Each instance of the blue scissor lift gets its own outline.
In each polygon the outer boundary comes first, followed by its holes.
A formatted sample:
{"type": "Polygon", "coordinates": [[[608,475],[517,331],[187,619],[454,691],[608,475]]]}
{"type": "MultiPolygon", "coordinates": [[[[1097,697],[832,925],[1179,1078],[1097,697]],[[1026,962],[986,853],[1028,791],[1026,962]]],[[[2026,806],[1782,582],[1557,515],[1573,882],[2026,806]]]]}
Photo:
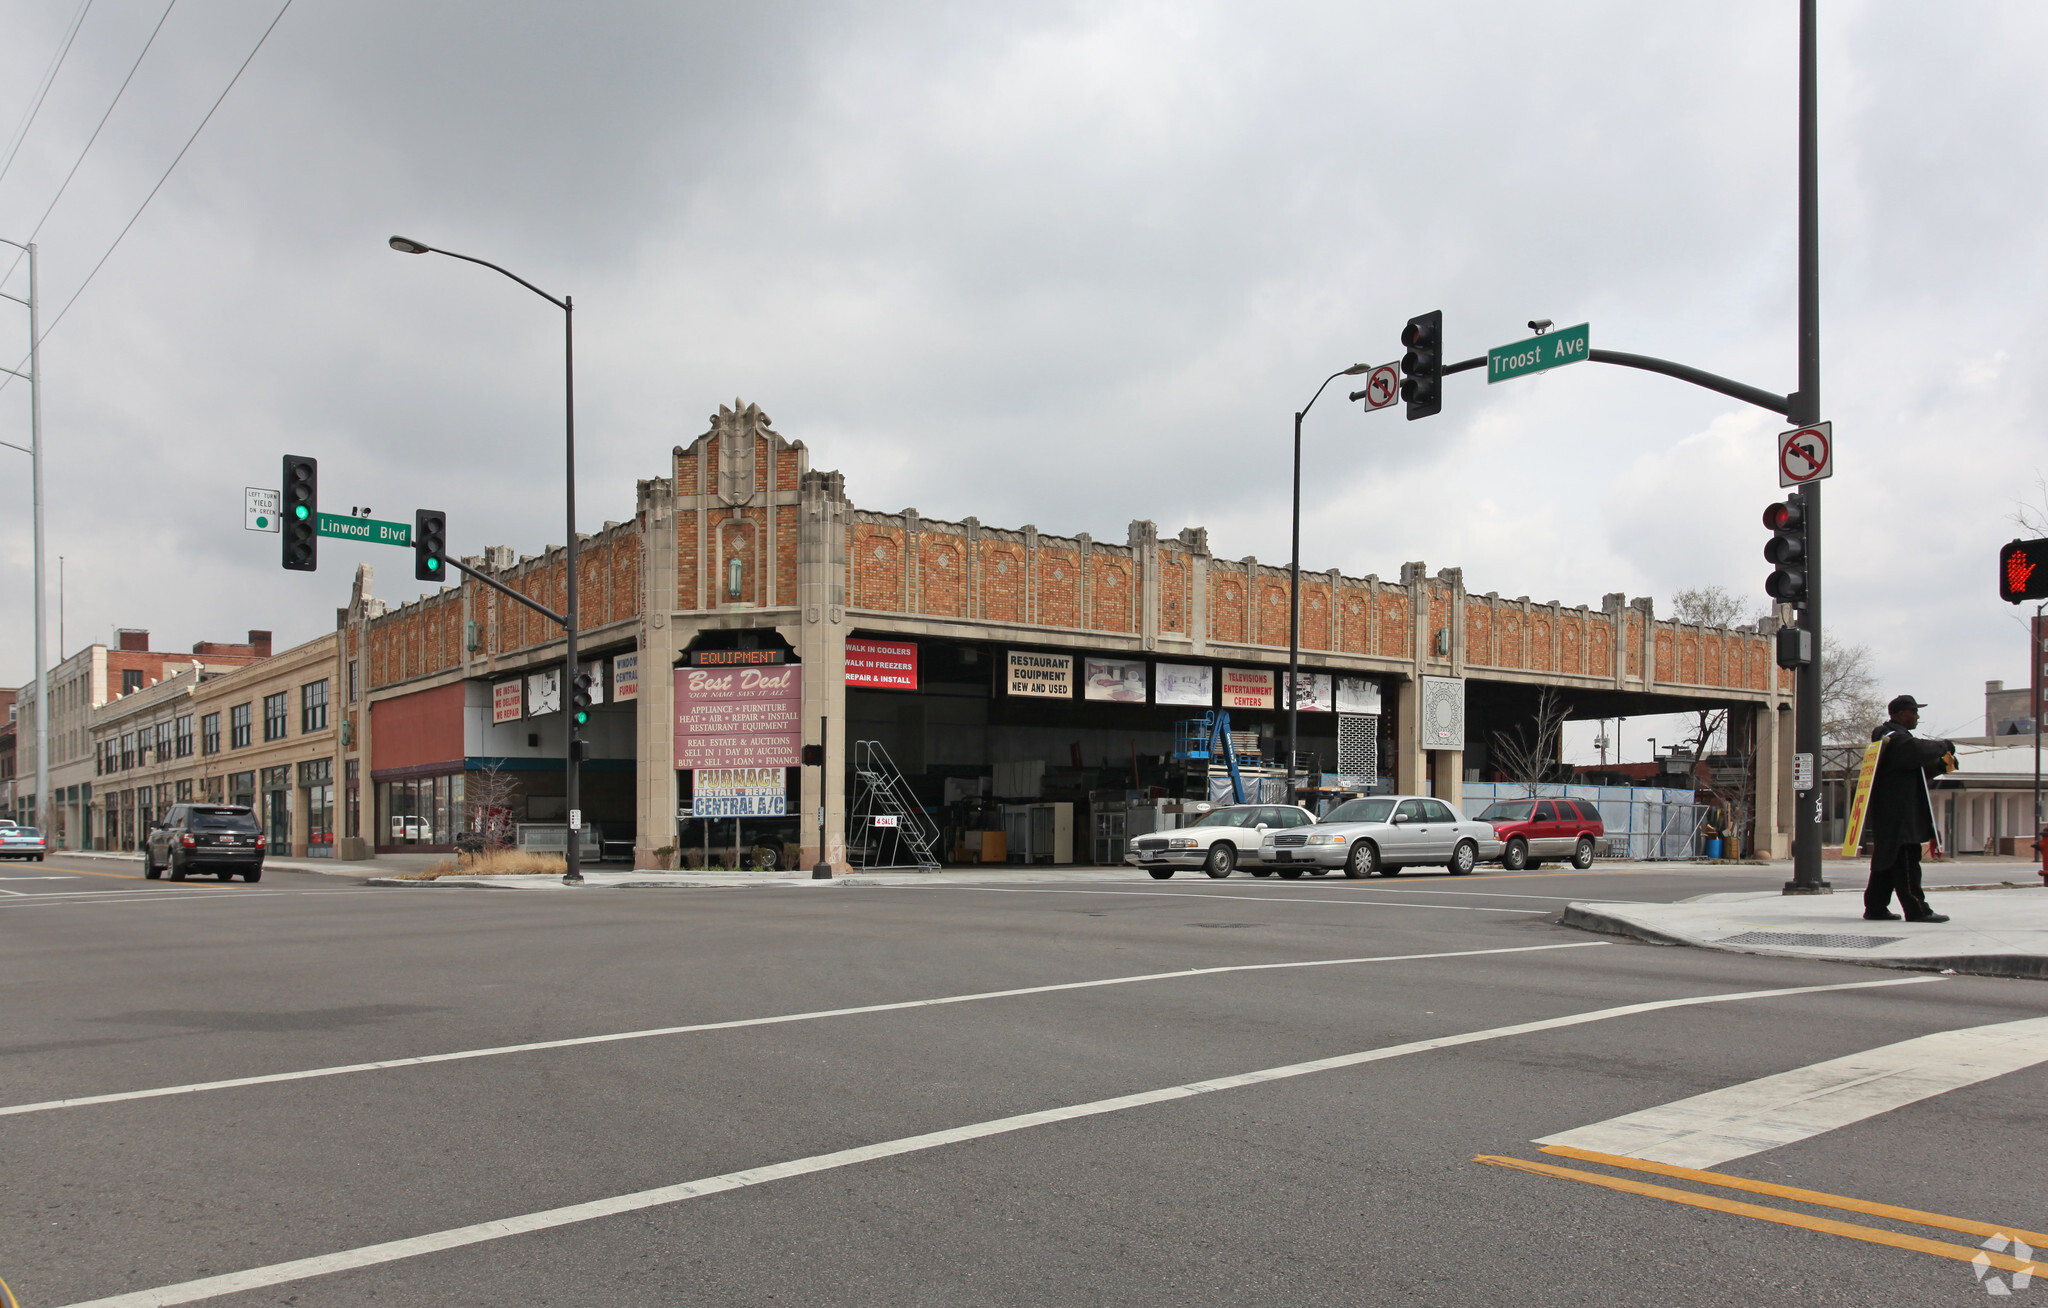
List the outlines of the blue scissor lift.
{"type": "Polygon", "coordinates": [[[1240,804],[1247,802],[1237,754],[1231,740],[1229,715],[1227,711],[1210,710],[1200,719],[1185,720],[1175,723],[1175,757],[1209,763],[1220,753],[1226,763],[1233,790],[1234,802],[1240,804]]]}

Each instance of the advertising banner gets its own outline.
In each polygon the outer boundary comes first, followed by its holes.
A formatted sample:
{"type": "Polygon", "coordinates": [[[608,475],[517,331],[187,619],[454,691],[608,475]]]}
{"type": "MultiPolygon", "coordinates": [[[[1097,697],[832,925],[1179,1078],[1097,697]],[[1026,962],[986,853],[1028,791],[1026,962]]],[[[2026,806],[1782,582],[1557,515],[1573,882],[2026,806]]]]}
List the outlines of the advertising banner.
{"type": "Polygon", "coordinates": [[[1331,710],[1332,679],[1329,675],[1301,673],[1296,676],[1293,694],[1289,696],[1290,702],[1298,695],[1300,712],[1323,712],[1331,710]]]}
{"type": "Polygon", "coordinates": [[[1162,705],[1183,705],[1207,708],[1213,706],[1215,695],[1214,668],[1207,666],[1158,663],[1155,672],[1155,702],[1162,705]]]}
{"type": "Polygon", "coordinates": [[[918,690],[918,646],[914,643],[856,639],[848,639],[845,644],[845,684],[850,687],[918,690]]]}
{"type": "Polygon", "coordinates": [[[1365,678],[1337,677],[1335,688],[1335,707],[1338,712],[1379,715],[1383,712],[1380,683],[1365,678]]]}
{"type": "Polygon", "coordinates": [[[1842,854],[1844,859],[1855,859],[1859,852],[1863,829],[1866,821],[1869,799],[1884,741],[1879,739],[1866,747],[1859,769],[1856,787],[1846,822],[1842,854]]]}
{"type": "Polygon", "coordinates": [[[787,815],[786,773],[780,767],[732,767],[728,768],[700,768],[693,771],[692,818],[778,817],[787,815]]]}
{"type": "Polygon", "coordinates": [[[493,684],[493,724],[499,724],[520,720],[523,715],[522,683],[516,679],[493,684]]]}
{"type": "Polygon", "coordinates": [[[751,767],[764,768],[799,766],[801,754],[801,665],[765,667],[675,668],[674,766],[680,769],[751,767]]]}
{"type": "Polygon", "coordinates": [[[1277,678],[1274,671],[1227,667],[1222,669],[1221,706],[1228,709],[1272,709],[1275,703],[1277,678]]]}
{"type": "Polygon", "coordinates": [[[620,702],[638,700],[638,652],[615,655],[612,664],[614,698],[620,702]]]}
{"type": "Polygon", "coordinates": [[[526,678],[528,716],[533,717],[560,711],[562,706],[561,668],[552,668],[544,672],[528,674],[526,678]]]}
{"type": "Polygon", "coordinates": [[[1144,660],[1101,659],[1090,657],[1085,662],[1084,699],[1143,704],[1147,701],[1146,664],[1144,660]]]}
{"type": "Polygon", "coordinates": [[[580,666],[580,672],[590,677],[590,685],[591,703],[596,704],[606,703],[604,668],[604,661],[600,659],[580,666]]]}
{"type": "Polygon", "coordinates": [[[1047,654],[1012,650],[1008,652],[1007,694],[1014,696],[1072,699],[1073,695],[1074,658],[1070,655],[1047,654]]]}

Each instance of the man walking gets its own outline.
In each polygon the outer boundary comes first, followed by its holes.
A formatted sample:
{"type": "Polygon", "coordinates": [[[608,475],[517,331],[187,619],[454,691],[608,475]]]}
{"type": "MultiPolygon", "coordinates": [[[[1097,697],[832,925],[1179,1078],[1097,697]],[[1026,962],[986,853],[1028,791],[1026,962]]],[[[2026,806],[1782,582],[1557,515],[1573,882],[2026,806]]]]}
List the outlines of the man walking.
{"type": "Polygon", "coordinates": [[[1888,910],[1895,892],[1906,921],[1938,923],[1951,919],[1930,909],[1922,890],[1921,847],[1933,837],[1935,830],[1927,780],[1953,768],[1953,743],[1914,737],[1922,705],[1909,695],[1900,695],[1889,702],[1890,719],[1872,732],[1872,739],[1883,743],[1869,797],[1868,820],[1873,847],[1870,875],[1864,898],[1866,920],[1898,920],[1899,915],[1888,910]]]}

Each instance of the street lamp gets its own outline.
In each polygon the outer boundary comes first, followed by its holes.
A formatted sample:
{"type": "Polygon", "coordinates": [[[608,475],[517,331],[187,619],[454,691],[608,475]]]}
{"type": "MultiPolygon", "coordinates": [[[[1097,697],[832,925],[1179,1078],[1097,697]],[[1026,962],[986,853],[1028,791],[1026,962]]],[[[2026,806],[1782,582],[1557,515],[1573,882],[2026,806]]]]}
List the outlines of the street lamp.
{"type": "Polygon", "coordinates": [[[1341,376],[1364,374],[1371,371],[1372,365],[1361,363],[1336,372],[1327,377],[1304,407],[1294,415],[1290,577],[1290,654],[1287,688],[1288,719],[1287,802],[1294,803],[1294,769],[1298,746],[1298,697],[1299,633],[1300,616],[1299,569],[1301,438],[1303,420],[1329,382],[1341,376]]]}
{"type": "MultiPolygon", "coordinates": [[[[387,242],[394,251],[410,254],[439,254],[487,267],[527,288],[564,311],[565,342],[566,558],[566,600],[564,618],[566,645],[562,692],[565,701],[577,677],[578,593],[573,372],[573,297],[556,298],[500,266],[481,259],[434,247],[396,234],[387,242]]],[[[578,740],[575,725],[565,706],[565,804],[572,815],[580,815],[578,740]]],[[[581,884],[579,823],[572,821],[566,834],[564,884],[581,884]]]]}
{"type": "Polygon", "coordinates": [[[31,444],[25,448],[9,442],[0,442],[31,456],[34,592],[33,615],[36,701],[34,727],[35,740],[34,805],[29,821],[48,837],[53,827],[46,817],[51,811],[49,798],[48,679],[46,640],[46,601],[43,466],[41,435],[41,384],[39,306],[37,290],[37,245],[32,241],[25,245],[0,238],[0,242],[25,251],[28,265],[28,298],[0,294],[27,307],[29,319],[29,372],[25,375],[8,368],[0,370],[29,381],[31,400],[31,444]]]}

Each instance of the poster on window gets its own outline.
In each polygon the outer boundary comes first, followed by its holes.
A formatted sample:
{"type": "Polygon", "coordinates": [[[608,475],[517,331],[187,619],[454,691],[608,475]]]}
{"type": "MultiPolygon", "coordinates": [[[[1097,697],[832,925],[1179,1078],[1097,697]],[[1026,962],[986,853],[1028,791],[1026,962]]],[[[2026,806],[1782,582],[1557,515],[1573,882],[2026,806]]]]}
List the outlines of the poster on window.
{"type": "Polygon", "coordinates": [[[621,703],[638,699],[638,652],[615,655],[612,661],[613,688],[614,698],[621,703]]]}
{"type": "Polygon", "coordinates": [[[1222,669],[1221,706],[1228,709],[1273,709],[1276,693],[1276,673],[1265,670],[1226,667],[1222,669]]]}
{"type": "Polygon", "coordinates": [[[534,717],[561,711],[561,684],[562,676],[560,668],[552,668],[544,672],[528,674],[526,680],[528,716],[534,717]]]}
{"type": "Polygon", "coordinates": [[[1335,707],[1338,712],[1377,715],[1382,713],[1381,685],[1376,681],[1362,678],[1338,677],[1335,686],[1335,707]]]}
{"type": "Polygon", "coordinates": [[[1084,699],[1143,704],[1147,701],[1146,662],[1142,660],[1099,659],[1090,657],[1085,660],[1084,699]]]}
{"type": "Polygon", "coordinates": [[[523,715],[522,683],[517,679],[494,683],[492,705],[494,725],[520,720],[523,715]]]}
{"type": "Polygon", "coordinates": [[[592,705],[606,703],[604,668],[604,661],[600,659],[586,664],[581,664],[580,672],[589,678],[589,687],[592,705]]]}
{"type": "Polygon", "coordinates": [[[913,642],[848,639],[845,645],[845,682],[849,687],[918,690],[918,646],[913,642]]]}
{"type": "Polygon", "coordinates": [[[1298,697],[1300,712],[1325,712],[1331,710],[1332,677],[1325,674],[1298,673],[1294,679],[1295,685],[1290,701],[1298,697]]]}
{"type": "Polygon", "coordinates": [[[1073,695],[1074,658],[1070,655],[1046,654],[1013,650],[1008,652],[1007,694],[1015,696],[1071,699],[1073,695]]]}
{"type": "Polygon", "coordinates": [[[700,818],[780,817],[787,814],[786,773],[781,767],[734,767],[730,768],[698,768],[692,774],[692,804],[690,816],[700,818]]]}
{"type": "Polygon", "coordinates": [[[1154,666],[1154,702],[1158,704],[1210,707],[1214,704],[1215,689],[1214,668],[1207,666],[1160,663],[1154,666]]]}
{"type": "Polygon", "coordinates": [[[768,768],[799,766],[801,751],[801,664],[759,667],[675,668],[674,767],[681,768],[751,767],[768,768]]]}

